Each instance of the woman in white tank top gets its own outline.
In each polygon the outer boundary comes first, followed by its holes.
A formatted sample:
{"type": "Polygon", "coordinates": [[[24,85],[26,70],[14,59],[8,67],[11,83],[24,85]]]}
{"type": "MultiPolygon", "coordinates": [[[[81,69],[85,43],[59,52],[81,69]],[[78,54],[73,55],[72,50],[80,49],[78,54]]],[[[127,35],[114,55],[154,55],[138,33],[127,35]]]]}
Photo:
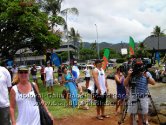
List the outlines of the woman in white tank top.
{"type": "MultiPolygon", "coordinates": [[[[10,110],[12,125],[41,125],[40,122],[40,117],[38,104],[36,101],[35,93],[34,92],[33,88],[31,84],[28,80],[29,78],[28,69],[26,68],[20,68],[18,71],[19,82],[16,86],[15,84],[11,90],[10,97],[10,110]],[[18,116],[16,121],[15,119],[15,109],[16,105],[18,109],[18,116]]],[[[38,88],[36,84],[34,84],[35,89],[38,91],[38,88]]],[[[53,119],[51,115],[48,111],[46,107],[47,106],[44,106],[51,117],[53,119]]]]}

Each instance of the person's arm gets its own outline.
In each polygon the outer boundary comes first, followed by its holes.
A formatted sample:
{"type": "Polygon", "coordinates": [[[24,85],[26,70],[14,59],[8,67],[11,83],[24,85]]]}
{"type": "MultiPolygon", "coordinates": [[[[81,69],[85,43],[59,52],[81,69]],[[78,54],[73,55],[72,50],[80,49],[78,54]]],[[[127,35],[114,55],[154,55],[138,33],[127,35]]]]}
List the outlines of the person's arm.
{"type": "Polygon", "coordinates": [[[44,70],[44,81],[46,81],[46,67],[44,70]]]}
{"type": "Polygon", "coordinates": [[[152,76],[149,72],[145,72],[144,75],[147,79],[148,83],[152,85],[155,85],[155,81],[152,76]]]}
{"type": "Polygon", "coordinates": [[[12,87],[11,79],[11,75],[10,75],[9,71],[6,71],[5,76],[6,74],[6,82],[8,89],[9,94],[12,87]]]}
{"type": "Polygon", "coordinates": [[[68,82],[70,81],[65,80],[65,77],[63,73],[62,76],[62,84],[64,84],[68,82]]]}
{"type": "Polygon", "coordinates": [[[109,90],[107,80],[105,77],[105,85],[108,93],[109,90]]]}
{"type": "Polygon", "coordinates": [[[93,76],[95,84],[96,85],[98,90],[98,94],[101,94],[101,90],[99,85],[98,76],[98,71],[93,70],[95,71],[93,71],[93,76]]]}
{"type": "Polygon", "coordinates": [[[52,72],[53,78],[54,80],[54,69],[52,67],[52,72]]]}
{"type": "Polygon", "coordinates": [[[155,85],[155,80],[153,78],[149,77],[150,78],[146,78],[148,79],[148,83],[152,85],[155,85]]]}
{"type": "Polygon", "coordinates": [[[124,85],[127,86],[129,85],[129,83],[131,76],[132,72],[133,72],[131,68],[128,72],[128,74],[124,81],[124,85]]]}
{"type": "Polygon", "coordinates": [[[33,69],[32,67],[30,71],[30,72],[32,76],[33,69]]]}
{"type": "Polygon", "coordinates": [[[12,125],[16,125],[15,114],[15,107],[16,103],[15,98],[15,92],[12,88],[10,94],[10,114],[12,125]]]}
{"type": "Polygon", "coordinates": [[[115,81],[119,84],[121,84],[121,81],[119,77],[117,76],[119,75],[115,75],[115,81]]]}
{"type": "MultiPolygon", "coordinates": [[[[44,101],[41,97],[42,96],[39,96],[41,100],[41,102],[43,106],[53,121],[54,121],[54,119],[52,115],[49,111],[44,101]]],[[[39,90],[37,84],[33,82],[35,88],[38,94],[39,95],[40,95],[39,90]]]]}

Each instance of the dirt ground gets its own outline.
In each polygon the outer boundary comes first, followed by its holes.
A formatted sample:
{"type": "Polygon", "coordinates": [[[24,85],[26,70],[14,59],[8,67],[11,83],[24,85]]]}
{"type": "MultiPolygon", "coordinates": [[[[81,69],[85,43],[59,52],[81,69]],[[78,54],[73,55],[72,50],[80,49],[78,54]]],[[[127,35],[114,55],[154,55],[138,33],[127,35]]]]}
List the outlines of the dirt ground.
{"type": "MultiPolygon", "coordinates": [[[[115,116],[114,110],[115,112],[115,106],[111,107],[113,106],[107,106],[106,109],[106,114],[110,115],[110,118],[106,118],[103,120],[97,120],[96,117],[96,112],[95,107],[92,107],[88,110],[86,110],[82,112],[79,114],[73,115],[75,116],[70,116],[62,118],[59,119],[55,118],[55,124],[53,125],[118,125],[119,117],[120,116],[115,116]]],[[[116,85],[114,80],[107,80],[110,89],[109,93],[116,94],[116,85]]],[[[154,118],[149,118],[149,121],[150,125],[157,125],[156,122],[157,121],[158,121],[156,117],[154,118]],[[154,122],[151,122],[152,121],[154,122]]],[[[125,122],[121,125],[129,125],[129,116],[126,116],[125,122]]],[[[83,86],[86,84],[83,82],[81,83],[79,84],[83,86]]],[[[166,117],[163,117],[164,121],[166,121],[166,117]]],[[[90,84],[92,84],[92,81],[90,81],[90,84]]],[[[155,87],[159,86],[160,85],[156,85],[155,87]]],[[[154,86],[149,86],[152,87],[154,86]]]]}
{"type": "MultiPolygon", "coordinates": [[[[107,113],[110,117],[111,118],[106,118],[103,120],[97,120],[95,114],[96,116],[96,112],[94,107],[88,110],[85,110],[85,111],[79,114],[77,114],[73,116],[61,118],[59,119],[55,118],[55,124],[53,125],[118,125],[119,117],[120,116],[115,116],[114,111],[114,107],[107,107],[106,110],[106,115],[107,113]]],[[[126,116],[125,122],[121,125],[129,125],[129,116],[126,116]]],[[[150,125],[157,125],[157,124],[150,122],[150,125]]]]}

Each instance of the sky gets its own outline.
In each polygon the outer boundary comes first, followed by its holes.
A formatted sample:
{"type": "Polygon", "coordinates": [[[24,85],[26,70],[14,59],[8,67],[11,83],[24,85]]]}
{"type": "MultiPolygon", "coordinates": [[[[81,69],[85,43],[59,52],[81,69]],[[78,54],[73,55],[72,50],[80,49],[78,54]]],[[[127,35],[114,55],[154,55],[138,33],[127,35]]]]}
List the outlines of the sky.
{"type": "Polygon", "coordinates": [[[82,38],[83,42],[94,42],[97,38],[97,33],[98,31],[98,42],[118,43],[123,42],[127,42],[127,44],[129,40],[129,36],[132,36],[136,43],[137,42],[142,41],[151,34],[151,33],[156,25],[157,25],[162,28],[160,29],[162,30],[166,29],[166,0],[65,0],[62,4],[62,9],[76,7],[79,11],[79,15],[77,16],[72,14],[68,14],[68,19],[67,23],[69,28],[74,27],[76,31],[78,31],[80,34],[82,38]],[[97,32],[96,33],[96,29],[97,27],[97,32]]]}

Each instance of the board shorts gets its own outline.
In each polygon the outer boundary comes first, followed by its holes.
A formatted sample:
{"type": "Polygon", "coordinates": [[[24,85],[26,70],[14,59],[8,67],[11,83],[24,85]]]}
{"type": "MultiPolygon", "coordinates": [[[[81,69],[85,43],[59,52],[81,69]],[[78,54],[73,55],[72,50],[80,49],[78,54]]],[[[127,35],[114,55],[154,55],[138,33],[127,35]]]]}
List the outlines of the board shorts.
{"type": "Polygon", "coordinates": [[[148,96],[142,97],[143,98],[138,98],[134,96],[129,96],[128,105],[128,113],[133,114],[138,114],[136,113],[141,114],[147,114],[148,112],[149,103],[148,96]]]}
{"type": "Polygon", "coordinates": [[[53,84],[53,79],[49,79],[51,80],[47,80],[46,83],[46,87],[50,87],[51,86],[52,88],[53,84]]]}
{"type": "Polygon", "coordinates": [[[106,98],[107,94],[105,92],[104,95],[95,94],[96,106],[105,106],[106,102],[106,98]]]}

